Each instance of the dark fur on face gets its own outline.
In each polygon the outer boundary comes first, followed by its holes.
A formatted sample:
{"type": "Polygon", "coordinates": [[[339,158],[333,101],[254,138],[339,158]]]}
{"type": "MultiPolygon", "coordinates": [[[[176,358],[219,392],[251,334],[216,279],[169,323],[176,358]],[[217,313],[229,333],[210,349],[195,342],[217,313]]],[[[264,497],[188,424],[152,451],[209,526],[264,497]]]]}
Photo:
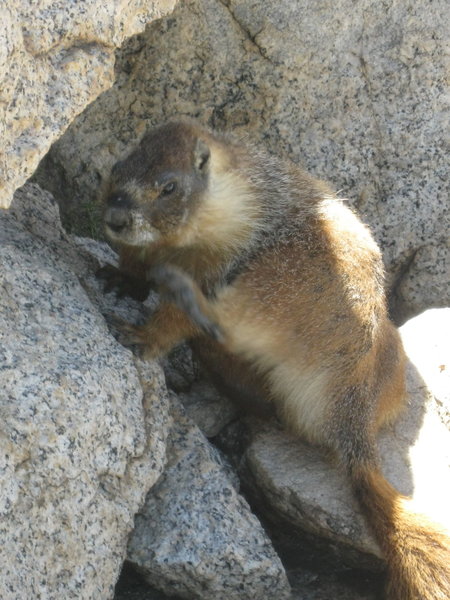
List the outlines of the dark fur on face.
{"type": "Polygon", "coordinates": [[[149,232],[153,230],[152,235],[155,240],[187,222],[199,203],[208,183],[208,171],[210,152],[207,139],[203,139],[193,134],[193,128],[188,124],[176,123],[154,129],[143,138],[138,147],[125,158],[113,165],[108,191],[106,197],[104,214],[107,233],[115,240],[132,245],[142,245],[143,229],[147,235],[146,241],[150,241],[149,232]]]}

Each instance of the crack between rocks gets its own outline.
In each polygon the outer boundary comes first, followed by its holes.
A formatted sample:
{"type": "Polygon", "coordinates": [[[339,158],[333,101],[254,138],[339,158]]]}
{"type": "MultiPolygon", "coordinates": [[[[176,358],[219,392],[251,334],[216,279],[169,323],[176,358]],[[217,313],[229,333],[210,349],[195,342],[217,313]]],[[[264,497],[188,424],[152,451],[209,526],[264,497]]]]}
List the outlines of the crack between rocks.
{"type": "Polygon", "coordinates": [[[265,29],[262,28],[254,35],[241,23],[232,10],[227,0],[218,0],[223,5],[230,15],[233,21],[244,34],[247,40],[249,40],[260,56],[271,64],[274,62],[267,56],[265,49],[257,42],[257,36],[265,29]]]}
{"type": "Polygon", "coordinates": [[[390,300],[389,303],[389,311],[394,322],[397,323],[402,319],[402,304],[399,295],[399,290],[404,280],[410,271],[415,261],[417,254],[425,247],[422,245],[413,249],[406,257],[401,266],[390,288],[389,293],[390,300]]]}
{"type": "Polygon", "coordinates": [[[67,45],[62,41],[58,42],[47,50],[39,52],[34,52],[25,46],[25,50],[35,59],[42,59],[60,54],[64,56],[69,55],[75,51],[80,50],[87,54],[93,54],[93,51],[98,49],[101,52],[114,52],[116,48],[113,44],[108,44],[97,41],[89,41],[81,39],[74,39],[67,43],[67,45]]]}

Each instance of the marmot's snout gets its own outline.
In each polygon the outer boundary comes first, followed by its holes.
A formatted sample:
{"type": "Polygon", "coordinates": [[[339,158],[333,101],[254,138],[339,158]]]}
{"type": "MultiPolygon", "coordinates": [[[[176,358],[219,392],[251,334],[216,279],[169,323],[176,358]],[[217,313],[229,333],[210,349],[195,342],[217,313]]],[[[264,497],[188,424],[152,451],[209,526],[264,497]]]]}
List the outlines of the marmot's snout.
{"type": "Polygon", "coordinates": [[[130,210],[132,206],[131,198],[125,193],[121,192],[119,193],[115,193],[108,197],[104,214],[104,220],[106,227],[116,234],[121,232],[131,225],[132,218],[130,210]]]}

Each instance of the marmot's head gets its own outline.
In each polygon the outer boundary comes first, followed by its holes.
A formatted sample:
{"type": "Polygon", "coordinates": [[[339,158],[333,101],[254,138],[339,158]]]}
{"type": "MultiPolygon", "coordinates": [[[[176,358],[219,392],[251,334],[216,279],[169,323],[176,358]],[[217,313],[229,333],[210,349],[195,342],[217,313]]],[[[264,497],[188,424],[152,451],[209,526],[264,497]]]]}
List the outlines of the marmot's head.
{"type": "Polygon", "coordinates": [[[195,212],[208,185],[211,135],[196,125],[184,122],[172,122],[152,130],[144,136],[137,148],[123,160],[119,161],[113,166],[105,199],[104,221],[107,233],[111,239],[127,245],[146,245],[174,232],[186,223],[195,212]]]}

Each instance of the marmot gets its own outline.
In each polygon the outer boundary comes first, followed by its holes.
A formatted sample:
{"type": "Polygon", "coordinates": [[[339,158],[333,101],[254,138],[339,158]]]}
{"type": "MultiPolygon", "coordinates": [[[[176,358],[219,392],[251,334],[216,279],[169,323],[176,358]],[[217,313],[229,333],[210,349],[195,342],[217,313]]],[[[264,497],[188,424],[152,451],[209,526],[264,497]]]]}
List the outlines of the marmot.
{"type": "Polygon", "coordinates": [[[104,219],[107,233],[120,247],[120,267],[105,269],[110,286],[117,285],[135,297],[144,298],[153,280],[163,293],[163,300],[148,324],[126,327],[130,343],[140,344],[148,357],[159,357],[184,339],[198,339],[208,365],[233,387],[266,395],[276,406],[285,425],[308,440],[332,451],[346,470],[356,496],[385,555],[388,567],[387,599],[393,600],[445,600],[450,597],[450,538],[408,508],[408,502],[386,481],[380,469],[376,443],[377,429],[397,416],[405,400],[405,358],[398,332],[388,319],[384,288],[384,273],[380,252],[369,231],[355,214],[325,185],[296,166],[228,136],[212,132],[190,121],[170,122],[147,133],[131,155],[114,165],[105,195],[104,219]]]}

